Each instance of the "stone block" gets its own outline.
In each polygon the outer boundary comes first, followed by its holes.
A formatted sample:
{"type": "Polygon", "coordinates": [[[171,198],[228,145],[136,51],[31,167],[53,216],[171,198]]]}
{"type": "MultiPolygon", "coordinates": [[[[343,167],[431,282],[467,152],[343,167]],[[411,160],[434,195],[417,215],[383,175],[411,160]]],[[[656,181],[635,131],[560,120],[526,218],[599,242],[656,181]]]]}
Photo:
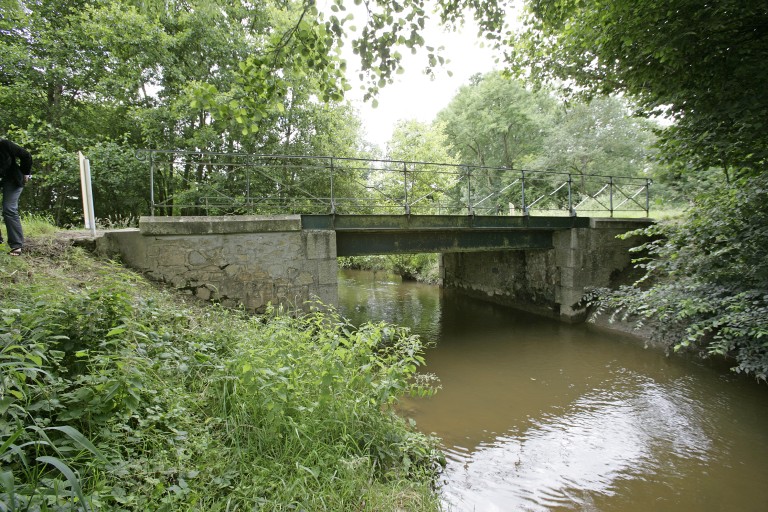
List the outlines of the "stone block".
{"type": "Polygon", "coordinates": [[[320,287],[327,286],[331,286],[338,287],[338,263],[336,259],[335,259],[319,262],[318,261],[317,267],[318,283],[320,287]]]}
{"type": "Polygon", "coordinates": [[[201,266],[209,264],[209,258],[199,250],[192,250],[188,253],[187,262],[192,266],[201,266]]]}
{"type": "Polygon", "coordinates": [[[315,284],[315,276],[312,272],[303,271],[298,273],[298,274],[293,280],[293,284],[302,287],[307,287],[311,285],[315,284]]]}
{"type": "Polygon", "coordinates": [[[331,230],[313,230],[303,232],[302,236],[306,247],[306,257],[311,260],[320,259],[336,259],[336,239],[335,232],[331,230]]]}
{"type": "Polygon", "coordinates": [[[206,287],[204,286],[200,286],[202,287],[198,287],[195,291],[195,294],[199,299],[207,301],[210,300],[212,295],[210,290],[206,287]]]}

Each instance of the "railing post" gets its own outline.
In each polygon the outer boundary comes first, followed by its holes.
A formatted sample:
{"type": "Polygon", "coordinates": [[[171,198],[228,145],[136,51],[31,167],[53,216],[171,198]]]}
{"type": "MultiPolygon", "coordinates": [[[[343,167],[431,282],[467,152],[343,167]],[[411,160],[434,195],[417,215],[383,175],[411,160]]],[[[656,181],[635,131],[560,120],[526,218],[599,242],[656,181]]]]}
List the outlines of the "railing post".
{"type": "Polygon", "coordinates": [[[408,179],[407,166],[406,162],[403,162],[404,189],[404,210],[406,215],[410,215],[410,206],[408,203],[408,179]]]}
{"type": "Polygon", "coordinates": [[[529,216],[528,206],[526,205],[525,190],[525,170],[521,170],[521,194],[522,206],[523,216],[529,216]]]}
{"type": "Polygon", "coordinates": [[[614,216],[613,197],[614,193],[614,189],[613,176],[609,177],[609,198],[610,216],[612,217],[614,216]]]}
{"type": "Polygon", "coordinates": [[[150,213],[153,218],[155,214],[155,205],[154,182],[154,164],[153,153],[150,149],[149,153],[150,163],[150,213]]]}
{"type": "Polygon", "coordinates": [[[474,214],[472,205],[471,188],[471,168],[467,167],[467,211],[470,216],[474,214]]]}
{"type": "Polygon", "coordinates": [[[251,200],[250,193],[250,183],[251,165],[245,165],[246,179],[246,192],[245,203],[247,206],[246,212],[247,211],[253,215],[255,206],[253,204],[251,200]]]}
{"type": "Polygon", "coordinates": [[[650,207],[650,188],[651,180],[647,178],[646,179],[646,191],[645,189],[646,195],[646,217],[650,216],[649,215],[650,207]]]}
{"type": "Polygon", "coordinates": [[[572,192],[572,173],[568,173],[568,209],[570,217],[575,217],[577,212],[573,209],[572,192]]]}
{"type": "Polygon", "coordinates": [[[335,214],[336,212],[335,200],[334,191],[334,160],[331,156],[330,163],[330,190],[331,214],[335,214]]]}

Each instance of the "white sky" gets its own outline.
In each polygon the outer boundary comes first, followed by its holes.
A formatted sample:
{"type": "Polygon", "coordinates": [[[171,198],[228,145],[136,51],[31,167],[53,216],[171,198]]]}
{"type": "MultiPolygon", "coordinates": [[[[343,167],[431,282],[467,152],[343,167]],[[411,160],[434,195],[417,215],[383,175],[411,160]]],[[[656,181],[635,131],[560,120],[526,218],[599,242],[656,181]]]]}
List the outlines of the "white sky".
{"type": "MultiPolygon", "coordinates": [[[[351,51],[351,45],[347,44],[344,49],[344,56],[348,62],[348,78],[353,87],[345,96],[358,110],[369,141],[384,149],[391,136],[395,124],[400,120],[414,119],[424,122],[431,122],[439,111],[446,107],[461,86],[468,84],[470,77],[477,73],[486,73],[496,68],[494,51],[488,46],[481,48],[475,24],[469,21],[460,32],[450,32],[442,28],[435,17],[425,28],[423,35],[426,45],[436,47],[446,47],[440,54],[450,61],[436,70],[434,81],[423,74],[427,52],[424,48],[413,56],[408,49],[402,49],[404,74],[394,76],[394,82],[385,86],[378,95],[378,108],[373,108],[370,102],[362,102],[364,92],[359,90],[357,58],[351,51]],[[450,69],[452,76],[447,76],[450,69]]],[[[357,17],[353,23],[362,26],[362,18],[357,17]]]]}
{"type": "Polygon", "coordinates": [[[425,38],[428,45],[444,46],[445,50],[441,54],[451,62],[436,70],[434,81],[423,73],[426,62],[426,50],[415,55],[407,54],[404,58],[404,74],[394,76],[394,83],[386,85],[378,95],[378,108],[373,108],[370,101],[362,102],[363,92],[358,90],[357,73],[351,65],[349,79],[356,85],[346,94],[360,113],[368,140],[384,149],[392,134],[394,126],[399,120],[414,119],[424,122],[431,122],[439,111],[446,107],[461,86],[469,83],[469,78],[476,73],[486,73],[496,68],[491,48],[480,48],[473,30],[465,30],[460,33],[449,33],[436,30],[426,34],[425,38]],[[452,76],[447,76],[450,69],[452,76]]]}

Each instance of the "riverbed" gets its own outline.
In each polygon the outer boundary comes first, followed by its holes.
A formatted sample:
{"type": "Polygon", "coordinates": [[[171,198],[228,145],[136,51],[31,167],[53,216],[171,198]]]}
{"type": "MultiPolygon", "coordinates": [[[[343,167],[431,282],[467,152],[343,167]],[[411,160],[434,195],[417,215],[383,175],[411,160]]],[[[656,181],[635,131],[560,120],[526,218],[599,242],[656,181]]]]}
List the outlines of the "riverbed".
{"type": "Polygon", "coordinates": [[[725,365],[677,355],[667,356],[662,350],[649,348],[632,336],[578,325],[567,325],[448,292],[434,286],[400,281],[397,276],[345,270],[339,274],[340,312],[354,323],[382,320],[407,326],[429,343],[424,371],[438,376],[441,388],[432,398],[405,400],[401,405],[402,414],[415,420],[419,430],[440,436],[448,463],[439,485],[446,511],[679,511],[767,511],[768,501],[768,386],[729,372],[725,365]]]}

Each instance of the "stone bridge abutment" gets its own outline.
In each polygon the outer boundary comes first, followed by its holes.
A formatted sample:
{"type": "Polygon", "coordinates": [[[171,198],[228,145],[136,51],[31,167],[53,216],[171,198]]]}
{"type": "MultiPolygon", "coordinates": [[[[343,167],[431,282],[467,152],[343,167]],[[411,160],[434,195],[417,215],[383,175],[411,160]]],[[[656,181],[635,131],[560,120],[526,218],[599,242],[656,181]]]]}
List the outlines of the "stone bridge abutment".
{"type": "Polygon", "coordinates": [[[455,289],[497,303],[570,322],[580,322],[586,318],[586,309],[578,304],[588,288],[609,286],[612,275],[630,267],[632,256],[629,250],[642,242],[636,238],[620,239],[618,235],[650,225],[649,221],[590,218],[590,226],[560,230],[552,232],[552,248],[509,251],[463,252],[446,253],[442,255],[441,274],[444,288],[455,289]]]}
{"type": "Polygon", "coordinates": [[[300,215],[266,217],[254,216],[222,217],[142,217],[139,229],[106,233],[97,245],[97,250],[108,255],[118,255],[125,264],[142,272],[152,279],[170,284],[201,299],[217,301],[226,306],[242,306],[251,311],[262,312],[270,304],[302,309],[307,301],[317,299],[327,304],[335,304],[338,299],[335,231],[302,229],[300,215]]]}

